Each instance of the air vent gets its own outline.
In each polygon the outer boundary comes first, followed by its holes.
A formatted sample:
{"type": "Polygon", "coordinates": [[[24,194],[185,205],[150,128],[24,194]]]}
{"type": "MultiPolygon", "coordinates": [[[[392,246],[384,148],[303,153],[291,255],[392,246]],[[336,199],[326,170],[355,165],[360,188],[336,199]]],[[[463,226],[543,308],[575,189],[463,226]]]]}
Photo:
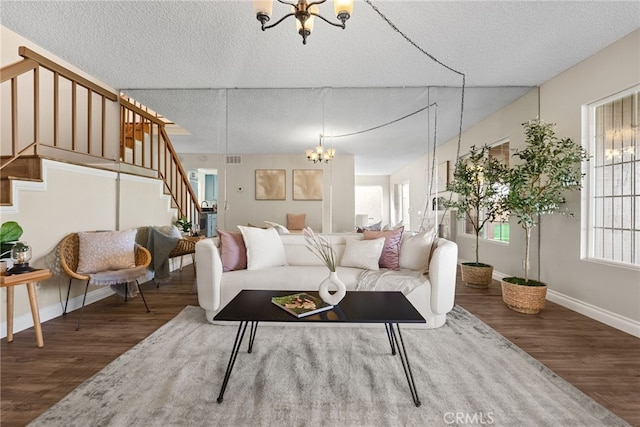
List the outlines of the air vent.
{"type": "Polygon", "coordinates": [[[242,164],[242,156],[238,155],[227,155],[226,158],[226,164],[242,164]]]}

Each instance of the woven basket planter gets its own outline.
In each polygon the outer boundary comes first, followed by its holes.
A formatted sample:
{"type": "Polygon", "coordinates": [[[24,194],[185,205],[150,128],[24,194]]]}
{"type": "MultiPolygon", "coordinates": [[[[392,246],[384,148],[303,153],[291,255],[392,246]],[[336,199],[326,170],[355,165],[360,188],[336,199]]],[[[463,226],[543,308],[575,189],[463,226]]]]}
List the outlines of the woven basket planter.
{"type": "Polygon", "coordinates": [[[493,266],[486,264],[478,265],[475,263],[461,263],[461,280],[468,286],[474,288],[487,288],[492,282],[493,266]]]}
{"type": "Polygon", "coordinates": [[[544,308],[546,299],[547,287],[546,285],[540,286],[530,286],[515,284],[502,280],[501,283],[503,300],[509,308],[517,312],[527,314],[537,314],[544,308]]]}

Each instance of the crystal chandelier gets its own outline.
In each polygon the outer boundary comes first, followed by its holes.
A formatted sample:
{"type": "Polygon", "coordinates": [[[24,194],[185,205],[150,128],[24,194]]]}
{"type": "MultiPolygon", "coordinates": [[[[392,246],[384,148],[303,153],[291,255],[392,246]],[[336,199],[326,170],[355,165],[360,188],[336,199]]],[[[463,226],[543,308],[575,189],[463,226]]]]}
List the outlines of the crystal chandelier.
{"type": "Polygon", "coordinates": [[[353,0],[334,0],[334,9],[336,17],[342,23],[335,23],[320,15],[318,5],[327,2],[323,0],[308,2],[305,0],[298,0],[296,4],[282,0],[277,0],[281,3],[292,6],[292,12],[285,15],[271,25],[265,25],[271,18],[273,6],[273,0],[253,0],[254,11],[257,19],[261,22],[262,30],[273,28],[288,17],[293,16],[296,18],[296,27],[303,40],[303,44],[306,44],[306,38],[312,33],[315,16],[331,25],[344,29],[346,26],[346,22],[350,17],[353,10],[353,0]]]}
{"type": "Polygon", "coordinates": [[[306,155],[308,160],[314,163],[322,162],[329,163],[335,156],[336,151],[334,148],[330,148],[325,151],[322,144],[323,136],[321,133],[319,136],[319,145],[314,149],[316,150],[310,149],[306,150],[306,155]]]}

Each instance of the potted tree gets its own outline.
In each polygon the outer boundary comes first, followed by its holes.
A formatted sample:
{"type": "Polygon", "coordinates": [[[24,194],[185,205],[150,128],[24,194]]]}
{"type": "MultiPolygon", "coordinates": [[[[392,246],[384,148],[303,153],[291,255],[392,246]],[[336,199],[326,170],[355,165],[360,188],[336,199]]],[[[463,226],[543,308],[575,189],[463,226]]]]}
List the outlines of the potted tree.
{"type": "Polygon", "coordinates": [[[484,227],[506,212],[505,198],[506,194],[506,183],[508,176],[508,167],[494,157],[490,156],[490,149],[488,144],[478,148],[474,145],[470,149],[469,157],[459,160],[456,164],[452,182],[447,186],[447,190],[458,194],[457,200],[448,200],[444,202],[445,207],[455,208],[459,219],[466,219],[468,224],[472,227],[475,235],[475,262],[467,262],[461,264],[462,281],[468,286],[478,288],[487,288],[492,281],[493,266],[480,262],[479,255],[479,236],[484,227]]]}
{"type": "Polygon", "coordinates": [[[509,190],[507,198],[507,206],[511,216],[516,217],[525,234],[524,277],[507,277],[502,280],[503,301],[513,310],[528,314],[537,314],[544,306],[547,288],[546,284],[529,278],[531,230],[539,223],[541,215],[559,212],[572,215],[561,207],[565,200],[563,195],[567,191],[580,189],[583,175],[579,167],[582,161],[589,160],[586,150],[569,138],[558,138],[554,131],[555,123],[546,123],[538,119],[523,123],[525,134],[525,148],[514,152],[513,156],[519,158],[522,162],[512,167],[509,176],[509,190]]]}

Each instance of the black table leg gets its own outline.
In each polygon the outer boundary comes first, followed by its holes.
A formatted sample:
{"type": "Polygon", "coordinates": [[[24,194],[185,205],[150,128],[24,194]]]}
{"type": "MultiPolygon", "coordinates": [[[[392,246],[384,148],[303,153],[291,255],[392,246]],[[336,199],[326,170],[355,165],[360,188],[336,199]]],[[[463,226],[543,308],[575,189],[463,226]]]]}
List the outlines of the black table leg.
{"type": "Polygon", "coordinates": [[[251,321],[250,335],[248,353],[252,353],[252,350],[255,338],[257,331],[258,323],[260,322],[255,322],[251,321]]]}
{"type": "Polygon", "coordinates": [[[394,355],[396,354],[396,350],[393,338],[393,332],[391,329],[391,324],[387,323],[385,323],[385,326],[387,334],[391,348],[392,355],[394,355]]]}
{"type": "MultiPolygon", "coordinates": [[[[239,326],[232,351],[227,368],[221,389],[216,402],[221,403],[223,400],[223,396],[227,385],[238,353],[246,330],[248,321],[242,321],[239,326]]],[[[255,335],[255,334],[252,330],[252,334],[255,335]]],[[[252,328],[253,330],[253,323],[252,328]]]]}
{"type": "Polygon", "coordinates": [[[390,336],[390,340],[392,343],[392,351],[394,341],[396,347],[397,347],[405,373],[415,406],[417,407],[421,406],[412,372],[410,366],[408,357],[401,333],[399,324],[395,324],[397,330],[397,334],[394,330],[392,323],[386,323],[387,332],[390,336]]]}

